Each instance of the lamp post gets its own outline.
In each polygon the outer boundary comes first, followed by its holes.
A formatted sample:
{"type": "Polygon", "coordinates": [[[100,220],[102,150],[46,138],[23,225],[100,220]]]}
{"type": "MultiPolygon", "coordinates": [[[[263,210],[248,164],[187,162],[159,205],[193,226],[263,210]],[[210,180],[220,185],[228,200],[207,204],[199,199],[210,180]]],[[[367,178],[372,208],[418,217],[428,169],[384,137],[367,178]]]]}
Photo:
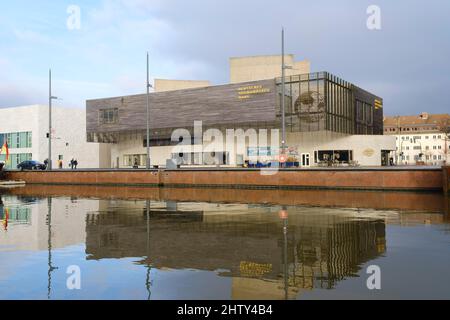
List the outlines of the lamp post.
{"type": "Polygon", "coordinates": [[[285,55],[284,34],[284,28],[282,28],[281,40],[282,66],[281,82],[282,88],[281,108],[282,134],[282,157],[283,161],[286,161],[286,155],[285,157],[286,149],[286,131],[285,110],[285,71],[286,69],[290,69],[293,67],[287,66],[286,67],[285,60],[285,55]]]}
{"type": "MultiPolygon", "coordinates": [[[[396,116],[396,120],[397,130],[396,135],[397,133],[398,140],[400,140],[401,136],[400,120],[400,116],[396,116]]],[[[401,149],[399,153],[397,150],[395,155],[396,157],[396,165],[398,165],[402,151],[401,149]]]]}
{"type": "Polygon", "coordinates": [[[146,96],[146,146],[147,150],[146,167],[147,170],[150,169],[150,164],[151,166],[150,159],[150,130],[149,125],[150,127],[149,118],[149,90],[152,86],[149,81],[149,55],[147,51],[147,69],[146,96]]]}
{"type": "Polygon", "coordinates": [[[52,144],[51,145],[52,136],[51,138],[52,132],[52,100],[54,100],[58,99],[57,97],[52,95],[52,76],[51,69],[49,69],[49,122],[48,143],[48,161],[47,168],[48,170],[52,170],[52,162],[51,158],[52,154],[52,148],[51,150],[52,144]]]}
{"type": "Polygon", "coordinates": [[[418,161],[422,161],[422,159],[424,154],[423,153],[423,149],[421,141],[418,141],[418,139],[414,138],[414,142],[416,145],[417,141],[420,145],[420,151],[418,159],[418,161]]]}
{"type": "Polygon", "coordinates": [[[282,30],[282,99],[281,103],[282,123],[282,148],[283,154],[284,154],[286,142],[285,121],[285,60],[284,53],[285,55],[284,48],[284,27],[282,30]]]}

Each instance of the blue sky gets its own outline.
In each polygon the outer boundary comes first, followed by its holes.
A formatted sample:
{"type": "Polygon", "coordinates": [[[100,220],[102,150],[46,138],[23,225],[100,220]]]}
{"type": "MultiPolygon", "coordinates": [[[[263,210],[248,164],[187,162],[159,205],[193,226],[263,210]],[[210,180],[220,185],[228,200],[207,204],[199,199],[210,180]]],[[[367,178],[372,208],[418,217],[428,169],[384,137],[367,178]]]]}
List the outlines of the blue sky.
{"type": "Polygon", "coordinates": [[[286,29],[286,50],[301,59],[305,58],[311,61],[313,71],[328,71],[385,98],[385,114],[416,114],[422,111],[437,113],[449,112],[450,88],[450,2],[441,0],[415,1],[370,0],[312,1],[287,0],[279,1],[249,0],[245,1],[169,0],[111,0],[31,1],[0,1],[0,107],[39,103],[47,103],[47,76],[49,66],[53,69],[54,93],[64,99],[56,103],[84,108],[86,99],[141,93],[145,91],[145,53],[150,50],[152,78],[207,79],[216,84],[226,83],[229,77],[228,58],[232,56],[271,54],[279,54],[279,35],[282,24],[286,29]],[[368,5],[378,5],[381,10],[381,30],[371,32],[366,26],[368,5]],[[81,30],[69,30],[66,25],[68,5],[78,5],[81,10],[81,30]]]}

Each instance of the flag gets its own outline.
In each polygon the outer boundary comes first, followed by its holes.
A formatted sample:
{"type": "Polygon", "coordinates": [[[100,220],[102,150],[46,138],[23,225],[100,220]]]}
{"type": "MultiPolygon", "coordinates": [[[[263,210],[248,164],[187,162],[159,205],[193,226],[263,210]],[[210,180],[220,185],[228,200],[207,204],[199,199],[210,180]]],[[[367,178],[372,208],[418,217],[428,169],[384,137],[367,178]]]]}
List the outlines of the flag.
{"type": "Polygon", "coordinates": [[[6,155],[6,161],[10,160],[9,159],[9,149],[7,141],[5,141],[1,149],[0,150],[0,154],[5,153],[6,155]]]}

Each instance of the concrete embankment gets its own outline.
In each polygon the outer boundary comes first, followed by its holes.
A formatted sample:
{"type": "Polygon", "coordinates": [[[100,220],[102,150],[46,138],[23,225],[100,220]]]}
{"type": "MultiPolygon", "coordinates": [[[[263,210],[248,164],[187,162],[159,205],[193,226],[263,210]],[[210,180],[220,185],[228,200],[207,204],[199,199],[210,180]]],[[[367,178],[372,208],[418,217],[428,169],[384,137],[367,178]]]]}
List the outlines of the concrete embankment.
{"type": "Polygon", "coordinates": [[[7,179],[14,180],[22,180],[29,184],[72,185],[134,186],[192,187],[258,189],[329,189],[362,190],[422,191],[443,191],[448,192],[450,171],[449,167],[443,168],[414,167],[410,168],[368,168],[346,169],[288,169],[275,172],[264,173],[259,170],[243,169],[190,169],[168,170],[88,170],[66,171],[11,171],[7,172],[7,179]]]}

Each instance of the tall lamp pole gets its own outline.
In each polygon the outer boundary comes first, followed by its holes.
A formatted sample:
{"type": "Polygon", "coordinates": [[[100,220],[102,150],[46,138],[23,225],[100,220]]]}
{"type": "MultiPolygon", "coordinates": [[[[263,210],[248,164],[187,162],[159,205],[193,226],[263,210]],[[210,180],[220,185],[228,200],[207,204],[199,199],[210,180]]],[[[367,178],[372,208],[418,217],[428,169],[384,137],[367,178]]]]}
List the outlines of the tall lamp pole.
{"type": "Polygon", "coordinates": [[[284,28],[282,28],[281,42],[282,50],[281,48],[282,54],[282,73],[281,77],[282,87],[281,111],[282,116],[282,153],[283,161],[287,160],[285,155],[287,146],[286,145],[286,131],[285,110],[285,71],[286,69],[290,69],[293,67],[285,65],[285,55],[284,34],[284,28]]]}
{"type": "Polygon", "coordinates": [[[282,28],[282,80],[282,96],[281,103],[282,123],[282,153],[283,157],[285,155],[286,141],[286,134],[285,113],[285,68],[285,60],[284,39],[284,28],[282,28]]]}
{"type": "Polygon", "coordinates": [[[149,90],[152,86],[149,81],[149,55],[147,51],[147,70],[146,97],[146,146],[147,150],[146,167],[147,170],[150,169],[151,164],[150,159],[150,130],[149,125],[150,127],[149,118],[149,90]]]}
{"type": "Polygon", "coordinates": [[[51,150],[52,144],[51,145],[52,136],[52,100],[54,100],[58,99],[57,97],[52,95],[52,76],[51,69],[49,69],[49,122],[48,143],[48,163],[47,168],[48,170],[52,170],[52,148],[51,150]]]}

